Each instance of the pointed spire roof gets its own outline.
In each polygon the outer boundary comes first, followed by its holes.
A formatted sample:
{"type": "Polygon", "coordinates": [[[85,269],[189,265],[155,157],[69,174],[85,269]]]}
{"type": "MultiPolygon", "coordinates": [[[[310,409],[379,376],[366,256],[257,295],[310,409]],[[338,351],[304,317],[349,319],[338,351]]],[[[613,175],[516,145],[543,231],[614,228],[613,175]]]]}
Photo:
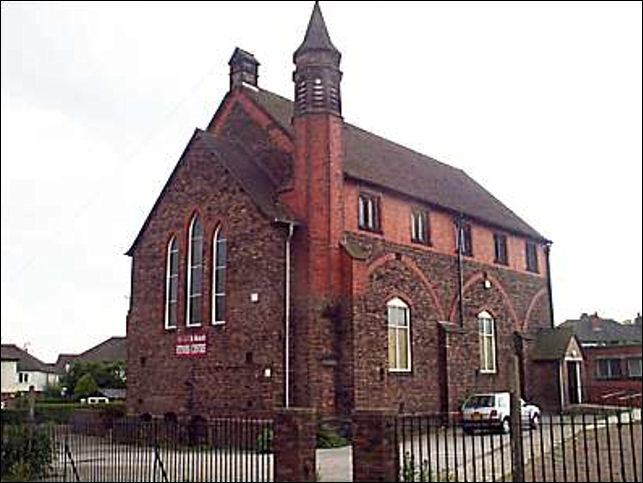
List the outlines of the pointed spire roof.
{"type": "Polygon", "coordinates": [[[318,1],[316,1],[312,12],[304,40],[294,54],[295,57],[307,51],[314,50],[321,50],[330,51],[339,54],[339,52],[333,44],[332,44],[318,1]]]}

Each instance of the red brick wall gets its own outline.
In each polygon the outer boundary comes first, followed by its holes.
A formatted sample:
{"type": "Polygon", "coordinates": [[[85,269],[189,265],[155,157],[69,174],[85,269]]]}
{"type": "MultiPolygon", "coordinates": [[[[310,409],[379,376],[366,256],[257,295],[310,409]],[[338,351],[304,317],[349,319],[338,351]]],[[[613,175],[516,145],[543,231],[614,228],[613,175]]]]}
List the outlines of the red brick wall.
{"type": "MultiPolygon", "coordinates": [[[[438,209],[432,209],[404,196],[361,185],[352,179],[345,183],[345,226],[348,231],[359,232],[357,210],[358,205],[357,198],[361,191],[381,196],[381,219],[382,235],[372,235],[397,244],[402,244],[430,252],[437,252],[451,256],[456,250],[456,232],[453,221],[453,215],[438,209]],[[431,247],[411,242],[411,225],[410,220],[411,210],[416,207],[423,207],[430,212],[431,247]]],[[[473,260],[497,268],[506,268],[495,263],[494,239],[493,238],[494,230],[476,223],[472,223],[473,260]]],[[[525,252],[525,238],[505,233],[507,237],[507,247],[509,262],[507,268],[527,274],[525,252]]],[[[539,277],[546,277],[546,260],[543,244],[538,249],[539,277]]]]}
{"type": "MultiPolygon", "coordinates": [[[[438,412],[445,407],[441,371],[446,374],[448,389],[448,409],[454,411],[471,392],[509,389],[508,374],[510,354],[514,351],[514,332],[519,331],[527,335],[550,326],[548,300],[541,293],[547,288],[543,277],[489,266],[467,259],[464,264],[464,333],[449,333],[445,341],[448,345],[444,360],[440,359],[438,321],[447,320],[458,323],[457,298],[458,286],[457,259],[453,256],[386,242],[377,236],[349,234],[349,239],[370,251],[370,258],[366,262],[354,261],[355,266],[364,263],[371,266],[367,281],[353,286],[363,288],[361,293],[356,291],[353,302],[354,388],[355,407],[359,409],[381,405],[411,411],[438,412]],[[409,374],[388,373],[386,302],[397,295],[411,306],[413,372],[409,374]],[[479,373],[479,348],[477,316],[484,309],[495,318],[497,367],[495,375],[479,373]],[[490,289],[483,288],[483,271],[492,283],[490,289]]],[[[526,377],[532,378],[531,363],[526,359],[526,377]]]]}
{"type": "Polygon", "coordinates": [[[583,394],[584,401],[596,404],[619,405],[641,405],[641,399],[642,385],[641,378],[629,378],[627,374],[627,357],[634,357],[641,358],[642,350],[640,346],[587,347],[583,347],[584,362],[583,381],[583,394]],[[620,379],[598,379],[596,365],[598,359],[621,359],[621,365],[624,376],[620,379]],[[623,399],[625,397],[639,394],[638,397],[623,399]]]}
{"type": "Polygon", "coordinates": [[[282,401],[283,290],[285,233],[264,217],[223,166],[207,157],[198,138],[191,145],[161,198],[133,253],[132,298],[127,327],[128,347],[128,412],[161,415],[165,413],[210,415],[242,411],[267,412],[282,401]],[[204,232],[204,323],[202,328],[187,328],[185,322],[185,305],[188,226],[193,212],[199,212],[204,232]],[[228,242],[226,325],[210,325],[211,296],[212,236],[219,222],[223,224],[228,242]],[[178,329],[164,330],[165,273],[167,244],[171,235],[176,235],[179,247],[179,305],[178,329]],[[207,338],[207,355],[203,357],[178,358],[175,354],[177,335],[203,332],[207,338]],[[259,293],[259,302],[252,303],[250,293],[259,293]],[[272,370],[271,378],[263,377],[266,367],[272,370]]]}

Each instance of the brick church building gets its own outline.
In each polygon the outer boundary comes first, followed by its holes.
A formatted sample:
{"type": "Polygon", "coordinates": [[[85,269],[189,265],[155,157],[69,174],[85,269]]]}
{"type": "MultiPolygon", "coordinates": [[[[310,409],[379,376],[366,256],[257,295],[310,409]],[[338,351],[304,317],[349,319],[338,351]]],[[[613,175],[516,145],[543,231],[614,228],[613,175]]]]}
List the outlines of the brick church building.
{"type": "Polygon", "coordinates": [[[196,129],[128,253],[132,260],[131,304],[127,319],[128,357],[128,411],[133,414],[204,417],[243,412],[266,413],[283,406],[313,407],[325,415],[345,415],[358,408],[387,407],[402,411],[436,412],[454,410],[472,392],[508,389],[509,359],[519,347],[524,395],[536,394],[530,352],[540,329],[553,327],[548,253],[550,242],[462,171],[345,122],[342,115],[340,53],[331,41],[319,7],[316,3],[302,44],[294,51],[294,102],[259,87],[258,62],[251,53],[236,49],[230,60],[230,88],[206,129],[196,129]]]}

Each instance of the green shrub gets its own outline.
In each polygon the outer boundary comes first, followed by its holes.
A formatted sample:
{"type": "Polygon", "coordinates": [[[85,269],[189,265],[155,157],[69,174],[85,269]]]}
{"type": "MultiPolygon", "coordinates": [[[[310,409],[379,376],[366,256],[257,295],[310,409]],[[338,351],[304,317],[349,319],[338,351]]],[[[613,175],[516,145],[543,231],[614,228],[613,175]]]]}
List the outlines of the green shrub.
{"type": "Polygon", "coordinates": [[[86,373],[79,379],[74,388],[74,395],[77,399],[82,398],[90,397],[95,395],[99,392],[99,387],[94,378],[90,373],[86,373]]]}
{"type": "Polygon", "coordinates": [[[51,436],[51,428],[47,426],[30,426],[22,424],[3,425],[2,445],[1,458],[2,478],[13,481],[32,481],[45,477],[51,468],[53,450],[51,436]]]}
{"type": "Polygon", "coordinates": [[[340,436],[332,429],[320,426],[317,432],[317,448],[327,449],[328,448],[336,448],[346,446],[350,443],[346,438],[340,436]]]}
{"type": "Polygon", "coordinates": [[[257,437],[256,444],[256,451],[259,453],[272,453],[274,434],[273,430],[269,428],[264,428],[261,432],[257,437]]]}

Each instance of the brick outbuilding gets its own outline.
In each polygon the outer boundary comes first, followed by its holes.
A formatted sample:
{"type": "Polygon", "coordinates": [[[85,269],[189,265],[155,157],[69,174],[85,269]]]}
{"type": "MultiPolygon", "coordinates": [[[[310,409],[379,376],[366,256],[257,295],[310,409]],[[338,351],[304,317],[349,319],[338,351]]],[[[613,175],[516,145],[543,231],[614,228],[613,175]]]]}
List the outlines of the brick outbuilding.
{"type": "Polygon", "coordinates": [[[319,7],[316,2],[303,43],[294,53],[294,102],[258,87],[259,63],[252,54],[237,48],[230,60],[230,88],[206,129],[196,130],[129,251],[132,261],[132,297],[127,323],[128,353],[128,409],[130,413],[195,417],[238,412],[269,413],[282,406],[312,407],[324,415],[346,415],[357,409],[389,407],[394,410],[436,412],[456,409],[470,392],[508,389],[509,360],[518,347],[525,397],[537,396],[531,350],[537,332],[552,325],[549,256],[550,242],[464,172],[350,124],[342,117],[340,53],[331,41],[319,7]]]}

